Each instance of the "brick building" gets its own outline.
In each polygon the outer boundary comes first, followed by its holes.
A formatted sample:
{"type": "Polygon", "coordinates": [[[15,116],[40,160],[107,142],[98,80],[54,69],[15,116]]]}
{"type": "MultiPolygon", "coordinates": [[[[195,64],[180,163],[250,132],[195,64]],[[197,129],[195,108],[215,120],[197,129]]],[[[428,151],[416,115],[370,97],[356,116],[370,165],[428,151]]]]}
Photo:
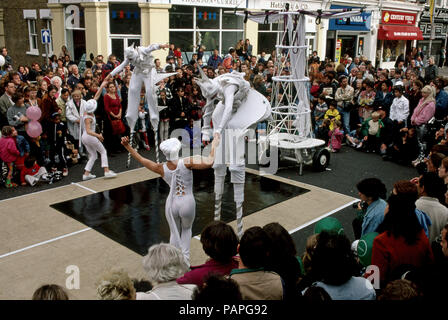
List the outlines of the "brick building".
{"type": "MultiPolygon", "coordinates": [[[[0,0],[0,47],[6,46],[9,54],[12,58],[14,63],[13,68],[17,69],[19,63],[29,65],[34,61],[44,64],[45,58],[45,48],[41,41],[41,29],[51,29],[51,12],[48,8],[47,4],[47,0],[0,0]]],[[[52,54],[52,48],[50,48],[50,54],[52,54]]]]}

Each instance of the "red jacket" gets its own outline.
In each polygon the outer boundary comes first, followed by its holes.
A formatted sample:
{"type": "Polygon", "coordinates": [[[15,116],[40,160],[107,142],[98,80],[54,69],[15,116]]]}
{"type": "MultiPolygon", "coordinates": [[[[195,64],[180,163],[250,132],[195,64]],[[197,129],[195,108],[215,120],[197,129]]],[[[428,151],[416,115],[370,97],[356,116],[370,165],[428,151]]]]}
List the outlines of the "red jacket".
{"type": "Polygon", "coordinates": [[[434,261],[434,257],[432,251],[429,241],[423,229],[422,228],[416,243],[412,245],[407,244],[404,238],[402,237],[395,238],[392,234],[388,234],[388,232],[383,232],[375,238],[373,243],[371,264],[379,267],[381,282],[387,282],[391,280],[394,272],[399,267],[403,265],[411,265],[417,268],[425,266],[430,264],[434,261]]]}
{"type": "Polygon", "coordinates": [[[37,174],[40,168],[40,167],[36,162],[32,168],[28,168],[24,167],[21,171],[20,177],[21,183],[25,183],[25,177],[26,175],[30,175],[33,176],[37,174]]]}
{"type": "Polygon", "coordinates": [[[204,264],[197,266],[192,266],[190,271],[186,273],[181,277],[176,280],[178,284],[196,284],[199,288],[203,285],[205,276],[206,277],[211,273],[215,273],[223,275],[229,275],[232,269],[238,268],[238,261],[234,260],[227,264],[223,264],[213,259],[210,259],[204,264]]]}
{"type": "Polygon", "coordinates": [[[18,151],[16,143],[16,139],[13,137],[3,137],[1,138],[0,139],[0,159],[5,162],[8,163],[16,161],[19,155],[20,157],[20,152],[18,151]]]}

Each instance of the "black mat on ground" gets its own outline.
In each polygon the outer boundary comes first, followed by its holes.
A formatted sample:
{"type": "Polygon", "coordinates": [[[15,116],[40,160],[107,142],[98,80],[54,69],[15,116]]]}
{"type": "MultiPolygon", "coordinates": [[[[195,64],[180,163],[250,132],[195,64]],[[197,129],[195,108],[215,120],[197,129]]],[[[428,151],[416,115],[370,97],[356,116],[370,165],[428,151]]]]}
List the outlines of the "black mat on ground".
{"type": "MultiPolygon", "coordinates": [[[[156,178],[67,201],[51,205],[55,209],[81,222],[141,255],[145,255],[152,244],[163,242],[169,242],[169,229],[165,216],[165,201],[169,191],[168,185],[160,178],[156,178]]],[[[309,191],[309,190],[253,174],[246,173],[245,198],[243,210],[245,216],[309,191]]],[[[196,215],[193,227],[193,235],[198,235],[208,223],[213,220],[214,202],[214,180],[213,169],[200,171],[194,171],[194,192],[196,203],[196,215]]],[[[223,198],[221,219],[227,223],[235,219],[235,204],[233,200],[233,188],[230,182],[230,176],[228,172],[223,198]]],[[[271,221],[276,221],[274,215],[271,221]]]]}

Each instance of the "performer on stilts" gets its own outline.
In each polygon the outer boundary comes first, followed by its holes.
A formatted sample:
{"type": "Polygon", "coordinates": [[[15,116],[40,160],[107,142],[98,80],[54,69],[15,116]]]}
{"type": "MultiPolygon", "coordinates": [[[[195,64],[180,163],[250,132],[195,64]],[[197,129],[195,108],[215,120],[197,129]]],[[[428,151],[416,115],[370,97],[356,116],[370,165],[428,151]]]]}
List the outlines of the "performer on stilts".
{"type": "Polygon", "coordinates": [[[128,137],[123,137],[121,143],[133,157],[148,169],[160,175],[170,187],[170,191],[166,201],[165,210],[166,219],[170,228],[170,243],[182,250],[186,261],[190,266],[190,243],[192,235],[192,227],[195,216],[195,201],[193,193],[193,169],[208,169],[212,167],[215,157],[215,152],[220,140],[220,136],[216,132],[212,143],[210,153],[208,157],[188,157],[179,159],[179,151],[181,148],[181,142],[176,138],[171,138],[161,143],[160,148],[168,161],[165,163],[156,163],[143,157],[134,149],[130,146],[128,137]]]}
{"type": "Polygon", "coordinates": [[[234,71],[219,76],[210,80],[200,68],[201,78],[196,80],[201,89],[203,95],[207,100],[203,117],[204,123],[202,130],[202,139],[204,143],[208,143],[213,132],[219,134],[222,140],[217,150],[216,160],[213,166],[215,177],[215,206],[214,219],[220,221],[222,197],[224,189],[224,183],[228,164],[234,191],[234,200],[236,205],[237,233],[240,238],[243,233],[242,218],[243,212],[245,173],[245,137],[248,128],[253,127],[259,122],[268,119],[271,114],[271,108],[268,100],[262,95],[250,87],[249,82],[244,79],[245,74],[234,71]],[[215,99],[220,101],[215,108],[214,104],[215,99]],[[211,120],[213,120],[213,131],[211,127],[211,120]]]}
{"type": "MultiPolygon", "coordinates": [[[[138,118],[140,94],[143,83],[145,86],[146,94],[146,98],[148,105],[150,121],[154,131],[156,151],[156,158],[158,163],[158,134],[159,114],[157,106],[157,98],[155,84],[164,78],[177,74],[175,73],[158,74],[155,67],[154,58],[151,53],[154,50],[169,48],[169,44],[153,44],[147,47],[139,46],[135,48],[133,44],[124,50],[124,61],[109,74],[112,77],[123,71],[127,65],[132,64],[134,67],[129,86],[128,99],[128,106],[126,116],[127,121],[131,131],[131,144],[133,139],[135,125],[138,118]]],[[[130,158],[129,154],[127,166],[129,166],[130,158]]]]}

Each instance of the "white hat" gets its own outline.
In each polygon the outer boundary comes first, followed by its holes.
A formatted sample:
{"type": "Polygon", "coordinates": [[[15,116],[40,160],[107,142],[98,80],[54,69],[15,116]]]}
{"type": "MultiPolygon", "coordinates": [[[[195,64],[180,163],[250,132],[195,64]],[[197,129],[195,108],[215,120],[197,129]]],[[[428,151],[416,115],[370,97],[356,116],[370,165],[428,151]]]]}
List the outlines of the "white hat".
{"type": "Polygon", "coordinates": [[[85,110],[87,113],[91,113],[95,112],[95,111],[97,107],[97,101],[95,99],[91,99],[87,101],[86,104],[85,110]]]}
{"type": "Polygon", "coordinates": [[[179,157],[179,151],[181,148],[181,142],[176,138],[171,138],[164,141],[160,144],[160,149],[163,153],[168,161],[173,161],[178,159],[179,157]]]}

